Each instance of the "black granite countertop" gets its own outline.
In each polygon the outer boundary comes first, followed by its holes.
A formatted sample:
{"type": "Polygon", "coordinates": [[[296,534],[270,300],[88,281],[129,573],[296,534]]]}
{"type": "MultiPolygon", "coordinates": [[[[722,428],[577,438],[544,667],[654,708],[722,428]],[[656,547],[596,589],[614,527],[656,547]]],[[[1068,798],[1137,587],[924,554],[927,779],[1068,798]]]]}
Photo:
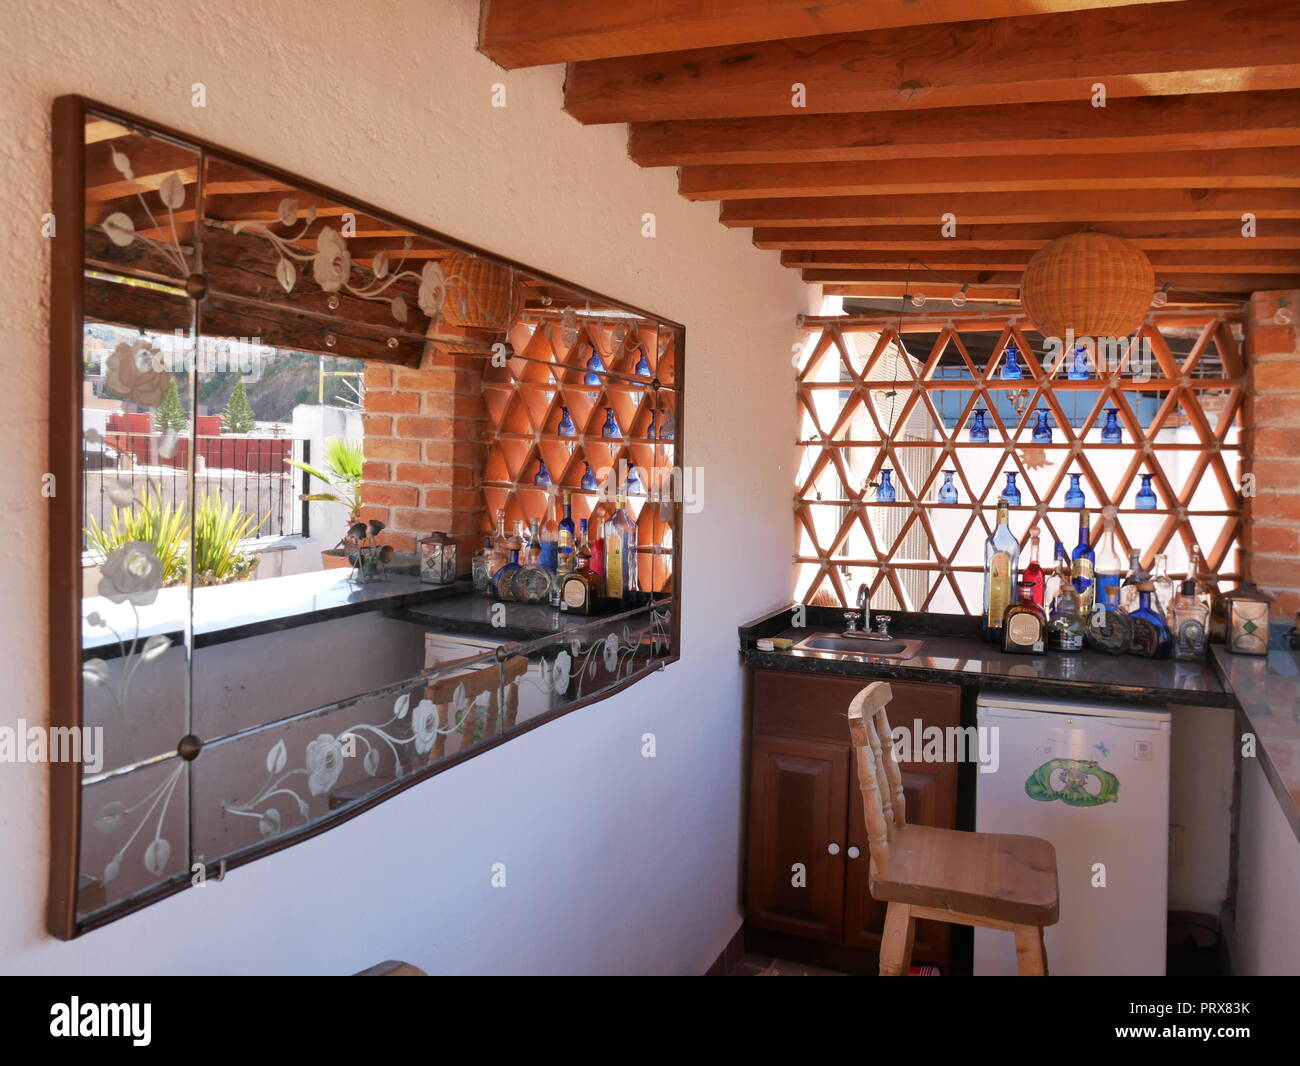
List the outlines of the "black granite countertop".
{"type": "Polygon", "coordinates": [[[390,616],[428,628],[439,633],[456,633],[490,637],[502,640],[527,641],[558,633],[575,624],[588,621],[587,616],[576,616],[561,612],[549,606],[498,602],[486,597],[471,594],[452,597],[434,602],[395,606],[387,611],[390,616]],[[494,625],[494,617],[501,621],[494,625]]]}
{"type": "Polygon", "coordinates": [[[893,613],[893,636],[921,639],[922,645],[911,659],[901,659],[864,655],[848,659],[833,653],[806,650],[760,651],[753,644],[761,637],[787,637],[797,643],[815,633],[840,633],[844,628],[843,611],[808,606],[805,627],[792,629],[789,608],[741,628],[741,650],[747,665],[759,668],[887,679],[953,683],[1038,696],[1091,699],[1150,704],[1185,704],[1230,707],[1234,704],[1211,665],[1151,660],[1128,656],[1117,657],[1091,651],[1069,654],[1050,653],[1042,656],[1008,654],[976,637],[978,620],[957,616],[893,613]]]}

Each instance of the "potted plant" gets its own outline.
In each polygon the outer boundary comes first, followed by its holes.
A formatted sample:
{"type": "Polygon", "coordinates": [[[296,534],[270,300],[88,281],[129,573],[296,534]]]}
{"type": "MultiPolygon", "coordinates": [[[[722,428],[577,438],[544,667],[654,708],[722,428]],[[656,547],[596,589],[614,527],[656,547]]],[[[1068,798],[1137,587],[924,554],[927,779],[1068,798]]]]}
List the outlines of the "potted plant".
{"type": "Polygon", "coordinates": [[[286,463],[307,473],[328,486],[332,491],[299,495],[300,500],[318,502],[334,502],[342,504],[347,509],[347,521],[343,535],[334,547],[322,551],[322,562],[324,569],[350,567],[349,555],[353,553],[356,540],[353,530],[359,523],[359,514],[362,504],[360,487],[363,477],[364,454],[362,442],[335,436],[325,442],[325,470],[296,460],[286,459],[286,463]]]}

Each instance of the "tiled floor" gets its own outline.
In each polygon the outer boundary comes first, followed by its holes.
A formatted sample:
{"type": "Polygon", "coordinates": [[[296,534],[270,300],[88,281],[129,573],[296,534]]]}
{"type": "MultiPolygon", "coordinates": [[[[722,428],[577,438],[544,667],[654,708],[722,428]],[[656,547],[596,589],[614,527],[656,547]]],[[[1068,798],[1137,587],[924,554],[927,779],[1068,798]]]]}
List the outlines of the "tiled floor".
{"type": "Polygon", "coordinates": [[[732,970],[729,976],[847,976],[839,972],[768,956],[746,954],[732,970]]]}

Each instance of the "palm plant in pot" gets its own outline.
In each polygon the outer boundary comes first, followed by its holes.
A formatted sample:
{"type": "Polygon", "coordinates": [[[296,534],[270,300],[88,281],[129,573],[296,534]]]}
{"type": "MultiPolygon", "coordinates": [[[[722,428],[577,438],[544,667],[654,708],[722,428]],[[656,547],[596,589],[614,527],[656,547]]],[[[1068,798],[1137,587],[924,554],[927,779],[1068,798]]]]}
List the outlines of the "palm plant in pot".
{"type": "Polygon", "coordinates": [[[360,441],[335,436],[325,441],[325,469],[296,460],[286,459],[286,463],[307,473],[329,487],[328,491],[300,495],[300,500],[315,502],[335,502],[343,505],[348,513],[343,535],[334,547],[322,551],[322,561],[324,569],[350,567],[349,555],[354,552],[357,541],[355,533],[362,505],[361,494],[364,460],[363,447],[360,441]]]}

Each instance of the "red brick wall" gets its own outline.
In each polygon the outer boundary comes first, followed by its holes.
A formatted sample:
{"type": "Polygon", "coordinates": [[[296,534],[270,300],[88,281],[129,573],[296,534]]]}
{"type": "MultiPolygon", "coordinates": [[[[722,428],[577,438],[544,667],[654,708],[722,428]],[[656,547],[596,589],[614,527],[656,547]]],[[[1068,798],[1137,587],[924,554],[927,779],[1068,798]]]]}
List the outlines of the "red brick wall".
{"type": "Polygon", "coordinates": [[[482,501],[480,487],[485,451],[483,441],[487,412],[482,396],[480,361],[469,357],[437,355],[431,368],[418,370],[371,366],[366,369],[363,422],[365,465],[362,518],[382,520],[388,529],[379,539],[404,552],[414,552],[416,541],[436,529],[452,533],[457,541],[459,569],[468,574],[470,557],[481,541],[482,501]]]}
{"type": "Polygon", "coordinates": [[[1300,290],[1253,293],[1247,325],[1246,350],[1248,375],[1243,424],[1243,471],[1255,474],[1254,495],[1245,497],[1244,568],[1247,578],[1278,597],[1272,607],[1275,620],[1291,620],[1300,609],[1300,290]],[[1280,326],[1273,321],[1281,298],[1285,299],[1295,321],[1280,326]]]}

